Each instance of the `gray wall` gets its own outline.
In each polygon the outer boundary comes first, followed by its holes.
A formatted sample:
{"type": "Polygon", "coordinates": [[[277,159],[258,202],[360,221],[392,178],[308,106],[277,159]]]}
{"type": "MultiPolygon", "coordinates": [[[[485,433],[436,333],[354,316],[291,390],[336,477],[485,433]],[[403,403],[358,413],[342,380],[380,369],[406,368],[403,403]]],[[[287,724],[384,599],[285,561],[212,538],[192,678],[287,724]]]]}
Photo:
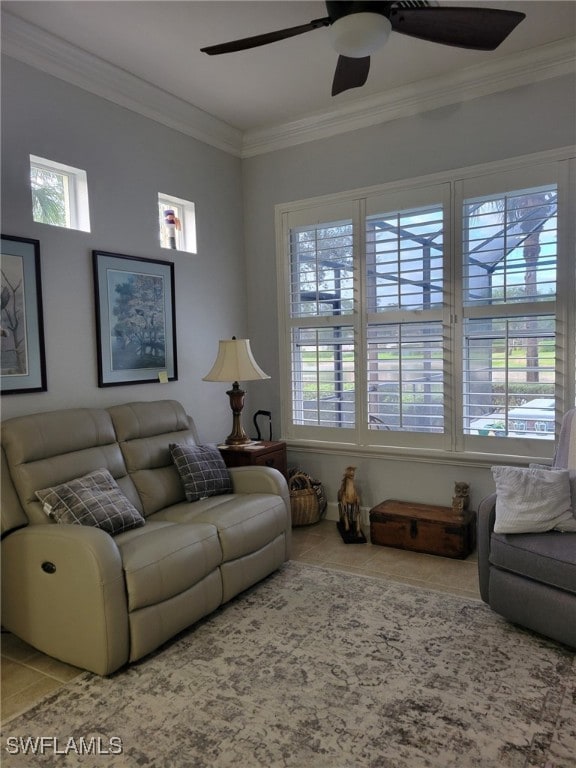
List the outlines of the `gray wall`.
{"type": "MultiPolygon", "coordinates": [[[[260,363],[275,381],[279,377],[277,347],[278,332],[274,290],[276,285],[274,211],[276,204],[424,175],[571,145],[576,141],[576,112],[574,78],[563,77],[470,101],[419,115],[248,159],[243,164],[247,272],[250,276],[248,287],[249,333],[260,352],[260,363]]],[[[350,463],[356,465],[364,506],[370,507],[387,497],[434,503],[450,503],[453,482],[460,479],[471,482],[473,503],[494,488],[489,468],[480,464],[463,465],[397,461],[342,454],[290,450],[289,460],[318,475],[328,485],[329,497],[334,500],[344,468],[350,463]]],[[[258,382],[257,387],[260,405],[274,411],[278,423],[280,406],[278,388],[258,382]]]]}
{"type": "Polygon", "coordinates": [[[2,76],[2,233],[40,240],[48,387],[45,393],[2,396],[2,418],[71,406],[98,406],[134,400],[179,399],[195,417],[202,440],[220,440],[228,434],[232,425],[225,385],[201,381],[216,356],[218,339],[246,334],[246,283],[244,266],[241,173],[241,160],[4,56],[2,76]],[[179,377],[177,382],[98,388],[94,296],[91,255],[92,249],[175,262],[176,318],[179,377]],[[29,182],[29,154],[37,155],[86,170],[90,200],[91,233],[85,233],[32,222],[29,182]],[[159,248],[157,232],[157,192],[170,194],[196,202],[198,251],[196,255],[159,248]]]}
{"type": "MultiPolygon", "coordinates": [[[[219,440],[229,432],[230,419],[225,386],[200,381],[214,360],[218,339],[249,334],[257,360],[273,380],[249,384],[245,419],[259,407],[274,411],[275,436],[280,438],[274,214],[275,204],[566,146],[576,141],[574,83],[569,77],[549,81],[242,161],[8,58],[2,69],[2,233],[40,239],[41,248],[48,385],[47,393],[3,396],[2,417],[76,405],[103,405],[140,399],[178,398],[195,417],[203,440],[219,440]],[[176,383],[98,388],[91,249],[175,261],[179,379],[176,383]],[[32,222],[28,176],[31,153],[87,170],[90,194],[91,234],[64,230],[32,222]],[[156,198],[158,191],[195,201],[197,214],[198,255],[160,250],[156,237],[156,198]]],[[[343,470],[350,463],[356,464],[363,505],[368,508],[387,497],[449,504],[454,480],[469,480],[474,504],[493,487],[488,466],[479,464],[436,463],[375,458],[343,452],[289,451],[289,460],[320,476],[333,503],[343,470]]]]}

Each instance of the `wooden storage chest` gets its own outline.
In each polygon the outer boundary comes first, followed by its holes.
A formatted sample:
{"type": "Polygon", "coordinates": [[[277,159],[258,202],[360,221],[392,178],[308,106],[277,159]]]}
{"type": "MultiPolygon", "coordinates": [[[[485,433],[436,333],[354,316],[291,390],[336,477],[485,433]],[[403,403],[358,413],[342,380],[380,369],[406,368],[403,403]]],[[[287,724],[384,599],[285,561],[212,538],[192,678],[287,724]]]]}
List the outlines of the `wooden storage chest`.
{"type": "Polygon", "coordinates": [[[437,506],[394,500],[386,500],[373,508],[370,512],[370,527],[371,543],[449,557],[464,559],[472,552],[475,546],[475,513],[469,510],[460,515],[455,514],[450,507],[437,506]]]}

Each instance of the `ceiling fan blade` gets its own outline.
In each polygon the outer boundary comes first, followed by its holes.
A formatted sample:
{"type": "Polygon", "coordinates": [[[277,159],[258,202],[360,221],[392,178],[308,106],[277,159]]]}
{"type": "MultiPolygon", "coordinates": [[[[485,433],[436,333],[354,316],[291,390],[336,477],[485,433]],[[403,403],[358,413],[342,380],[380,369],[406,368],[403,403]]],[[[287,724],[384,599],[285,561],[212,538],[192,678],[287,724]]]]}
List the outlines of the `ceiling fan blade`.
{"type": "Polygon", "coordinates": [[[325,18],[317,19],[305,24],[268,33],[258,35],[225,43],[202,48],[201,51],[211,55],[216,55],[244,50],[260,46],[299,35],[312,30],[330,25],[331,20],[327,17],[325,18]]]}
{"type": "Polygon", "coordinates": [[[353,58],[340,55],[338,59],[337,65],[334,76],[331,95],[334,96],[349,89],[363,86],[367,79],[370,67],[370,57],[353,58]]]}
{"type": "Polygon", "coordinates": [[[425,7],[423,8],[393,8],[389,16],[394,31],[436,43],[478,50],[495,50],[513,30],[526,17],[522,12],[476,7],[425,7]]]}

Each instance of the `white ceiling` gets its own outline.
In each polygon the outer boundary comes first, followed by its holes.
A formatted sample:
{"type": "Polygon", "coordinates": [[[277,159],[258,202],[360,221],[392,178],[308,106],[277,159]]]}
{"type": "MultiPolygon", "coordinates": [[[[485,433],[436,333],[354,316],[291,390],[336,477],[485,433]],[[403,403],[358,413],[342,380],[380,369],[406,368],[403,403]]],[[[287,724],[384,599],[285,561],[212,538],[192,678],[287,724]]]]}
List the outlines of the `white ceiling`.
{"type": "Polygon", "coordinates": [[[331,98],[330,91],[337,55],[330,45],[329,32],[325,28],[247,51],[211,57],[200,52],[201,47],[308,22],[326,15],[324,2],[269,0],[212,0],[208,2],[160,0],[68,0],[63,2],[18,0],[2,2],[2,9],[93,55],[150,84],[219,119],[242,133],[260,130],[341,111],[349,115],[360,106],[387,93],[413,88],[421,96],[433,89],[435,81],[451,82],[482,69],[511,61],[526,61],[517,56],[560,41],[576,40],[576,2],[572,0],[537,0],[496,2],[439,2],[443,5],[475,5],[524,11],[526,18],[495,52],[477,52],[434,44],[393,33],[384,47],[372,56],[371,71],[366,85],[331,98]]]}

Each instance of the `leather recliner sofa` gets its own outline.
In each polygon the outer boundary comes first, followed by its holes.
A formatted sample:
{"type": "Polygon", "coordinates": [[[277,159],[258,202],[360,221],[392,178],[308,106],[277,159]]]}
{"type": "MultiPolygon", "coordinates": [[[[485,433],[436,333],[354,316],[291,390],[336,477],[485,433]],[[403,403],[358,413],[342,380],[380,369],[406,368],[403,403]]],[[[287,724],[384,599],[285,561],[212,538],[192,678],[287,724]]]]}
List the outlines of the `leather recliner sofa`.
{"type": "MultiPolygon", "coordinates": [[[[492,494],[479,503],[477,534],[479,582],[481,597],[494,610],[512,622],[570,646],[576,648],[576,533],[551,530],[543,533],[522,533],[506,534],[494,532],[496,513],[496,494],[492,494]]],[[[576,471],[576,408],[565,413],[552,468],[576,471]]]]}
{"type": "Polygon", "coordinates": [[[281,566],[290,556],[291,524],[289,496],[286,480],[279,471],[266,467],[231,468],[232,492],[189,502],[169,448],[170,444],[198,444],[194,423],[177,401],[166,400],[119,405],[106,409],[84,408],[40,413],[6,420],[2,426],[2,626],[40,651],[76,666],[105,676],[142,657],[281,566]],[[145,524],[114,536],[97,527],[59,524],[49,520],[35,491],[70,481],[100,468],[108,469],[125,496],[145,518],[145,524]]]}

